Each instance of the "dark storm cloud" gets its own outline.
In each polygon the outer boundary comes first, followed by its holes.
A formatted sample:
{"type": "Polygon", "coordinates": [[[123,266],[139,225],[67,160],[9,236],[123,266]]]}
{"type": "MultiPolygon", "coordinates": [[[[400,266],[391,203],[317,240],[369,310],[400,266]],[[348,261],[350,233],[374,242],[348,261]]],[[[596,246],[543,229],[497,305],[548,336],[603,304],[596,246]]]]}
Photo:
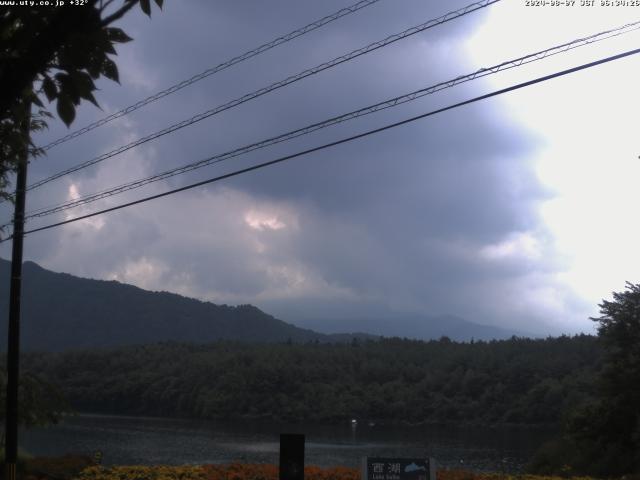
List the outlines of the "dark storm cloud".
{"type": "MultiPolygon", "coordinates": [[[[535,209],[547,194],[539,185],[529,160],[535,151],[536,139],[509,120],[499,99],[456,110],[195,192],[191,192],[89,222],[29,237],[27,256],[51,268],[89,276],[131,281],[147,288],[170,290],[219,301],[257,303],[289,317],[321,307],[329,314],[377,315],[382,309],[430,314],[451,313],[486,322],[520,326],[532,320],[558,321],[539,300],[549,293],[544,287],[557,262],[535,209]],[[528,235],[543,241],[526,251],[528,235]]],[[[461,45],[485,15],[483,11],[426,32],[253,101],[85,171],[32,193],[31,207],[65,201],[75,188],[81,195],[232,148],[473,71],[461,45]]],[[[305,2],[281,1],[265,2],[167,2],[166,9],[149,20],[140,14],[131,15],[122,25],[137,40],[121,49],[122,87],[105,83],[99,98],[108,113],[350,3],[341,1],[305,2]]],[[[462,6],[465,2],[382,1],[377,5],[199,83],[95,132],[52,151],[49,157],[34,164],[30,177],[39,178],[339,55],[462,6]]],[[[262,161],[376,127],[486,92],[487,82],[478,82],[251,155],[247,161],[262,161]]],[[[233,169],[233,164],[200,171],[148,188],[149,193],[233,169]]],[[[89,106],[82,109],[76,127],[103,115],[89,106]]],[[[41,142],[64,133],[57,126],[41,142]]],[[[542,323],[528,330],[549,331],[542,323]]],[[[104,207],[135,195],[109,200],[104,207]]]]}

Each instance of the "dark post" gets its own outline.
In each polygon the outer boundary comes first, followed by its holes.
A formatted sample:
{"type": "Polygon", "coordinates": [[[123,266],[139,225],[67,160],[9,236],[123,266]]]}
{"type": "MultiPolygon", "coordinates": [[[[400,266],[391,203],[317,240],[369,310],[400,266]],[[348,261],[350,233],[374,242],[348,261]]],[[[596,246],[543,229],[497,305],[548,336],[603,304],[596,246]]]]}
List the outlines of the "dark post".
{"type": "Polygon", "coordinates": [[[24,221],[28,150],[28,144],[30,121],[30,106],[27,106],[27,113],[25,123],[23,127],[27,141],[23,157],[17,167],[12,246],[12,255],[10,289],[8,334],[7,369],[6,411],[5,424],[5,450],[6,480],[15,480],[16,476],[17,451],[18,445],[18,403],[19,367],[20,313],[24,221]]]}
{"type": "Polygon", "coordinates": [[[279,480],[304,480],[304,464],[305,436],[302,434],[280,434],[280,441],[279,474],[279,480]]]}

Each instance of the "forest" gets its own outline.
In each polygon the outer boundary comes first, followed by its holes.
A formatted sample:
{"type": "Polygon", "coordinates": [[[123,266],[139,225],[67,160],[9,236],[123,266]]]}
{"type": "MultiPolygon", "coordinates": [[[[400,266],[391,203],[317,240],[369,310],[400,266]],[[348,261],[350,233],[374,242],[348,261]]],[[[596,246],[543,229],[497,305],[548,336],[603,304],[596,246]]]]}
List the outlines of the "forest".
{"type": "Polygon", "coordinates": [[[593,394],[594,381],[603,351],[596,336],[580,336],[540,339],[513,338],[501,341],[454,342],[447,338],[426,342],[395,338],[361,341],[355,340],[349,344],[297,343],[257,344],[223,341],[207,344],[166,343],[101,350],[27,354],[24,358],[25,370],[55,385],[76,411],[85,412],[204,418],[267,418],[285,421],[335,423],[355,419],[384,423],[419,424],[423,423],[557,425],[567,412],[589,401],[593,394]]]}

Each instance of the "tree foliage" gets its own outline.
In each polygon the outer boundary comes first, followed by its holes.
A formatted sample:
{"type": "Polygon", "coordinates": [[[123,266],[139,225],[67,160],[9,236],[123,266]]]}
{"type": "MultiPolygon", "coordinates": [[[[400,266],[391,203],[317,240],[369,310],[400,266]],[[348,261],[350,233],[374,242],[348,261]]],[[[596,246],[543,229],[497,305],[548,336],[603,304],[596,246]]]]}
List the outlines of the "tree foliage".
{"type": "MultiPolygon", "coordinates": [[[[116,81],[120,80],[115,62],[111,56],[116,54],[115,45],[132,40],[123,30],[112,26],[138,3],[145,14],[151,15],[150,0],[122,0],[121,4],[116,5],[116,0],[88,0],[85,5],[70,8],[62,7],[25,6],[18,8],[8,8],[0,13],[0,114],[0,195],[7,198],[8,178],[28,148],[32,156],[42,154],[25,134],[25,124],[31,132],[46,128],[46,119],[51,116],[45,107],[43,99],[56,104],[56,111],[60,119],[68,126],[73,122],[77,107],[84,99],[98,106],[94,93],[96,89],[95,81],[103,77],[116,81]],[[32,105],[37,107],[32,118],[32,105]]],[[[154,0],[158,6],[162,7],[163,0],[154,0]]]]}
{"type": "Polygon", "coordinates": [[[591,402],[575,410],[569,418],[564,437],[545,447],[535,463],[537,473],[555,473],[562,471],[572,474],[588,474],[608,477],[640,472],[640,286],[628,283],[626,291],[613,294],[613,301],[605,300],[599,305],[601,316],[591,319],[598,322],[598,340],[603,353],[602,364],[596,379],[596,388],[591,402]]]}
{"type": "Polygon", "coordinates": [[[640,286],[628,283],[626,291],[613,293],[613,301],[604,300],[600,305],[600,317],[591,319],[599,323],[598,333],[605,351],[602,371],[598,379],[599,393],[597,402],[575,416],[572,426],[572,434],[584,455],[583,462],[588,470],[596,474],[616,475],[630,473],[640,473],[640,286]]]}
{"type": "MultiPolygon", "coordinates": [[[[39,376],[27,372],[21,376],[18,399],[20,405],[18,423],[25,427],[43,426],[57,423],[63,414],[72,412],[69,404],[58,388],[50,383],[45,381],[39,376]]],[[[4,422],[5,414],[6,376],[3,368],[0,372],[0,420],[4,422]]]]}
{"type": "Polygon", "coordinates": [[[590,336],[535,340],[515,338],[505,341],[462,343],[443,340],[426,342],[397,339],[340,344],[307,343],[255,344],[220,342],[207,345],[167,343],[99,351],[81,351],[53,354],[30,354],[24,359],[29,368],[58,385],[76,410],[107,413],[210,418],[267,418],[298,422],[337,423],[356,418],[380,423],[413,424],[422,423],[556,425],[565,412],[585,401],[598,360],[595,338],[590,336]]]}

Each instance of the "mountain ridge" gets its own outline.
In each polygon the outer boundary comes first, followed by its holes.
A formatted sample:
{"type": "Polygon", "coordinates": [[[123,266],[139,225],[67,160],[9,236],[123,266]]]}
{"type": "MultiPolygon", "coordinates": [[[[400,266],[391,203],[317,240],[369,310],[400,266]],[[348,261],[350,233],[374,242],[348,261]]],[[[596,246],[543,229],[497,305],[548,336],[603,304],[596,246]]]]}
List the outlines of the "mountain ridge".
{"type": "MultiPolygon", "coordinates": [[[[381,334],[362,333],[364,322],[356,323],[344,320],[333,326],[341,332],[321,332],[297,322],[285,322],[249,304],[236,306],[220,305],[165,291],[151,291],[118,281],[81,278],[67,273],[52,272],[31,261],[23,263],[21,342],[23,350],[59,351],[71,349],[107,348],[170,341],[203,343],[219,340],[230,340],[248,342],[347,342],[356,339],[377,339],[381,334]]],[[[0,319],[1,331],[6,332],[10,262],[0,258],[0,312],[4,313],[0,319]]],[[[489,328],[482,337],[488,339],[496,330],[459,319],[467,331],[489,328]]],[[[447,333],[445,325],[432,337],[449,336],[455,339],[470,340],[452,332],[447,333]]],[[[0,346],[5,348],[7,336],[0,334],[0,346]]],[[[501,331],[496,339],[511,336],[501,331]]],[[[388,336],[411,337],[398,332],[388,336]]],[[[370,322],[373,328],[378,321],[374,319],[370,322]]],[[[325,328],[332,322],[326,320],[325,328]]]]}
{"type": "MultiPolygon", "coordinates": [[[[21,340],[24,349],[51,351],[115,347],[172,340],[180,342],[207,342],[217,340],[236,340],[253,342],[306,341],[331,341],[331,336],[296,327],[274,317],[251,305],[228,306],[215,304],[168,292],[153,292],[116,281],[80,278],[66,273],[51,272],[31,261],[23,264],[23,286],[21,340]]],[[[10,262],[0,259],[0,308],[5,313],[0,324],[6,331],[8,287],[10,262]]]]}
{"type": "Polygon", "coordinates": [[[535,334],[472,322],[454,315],[439,315],[435,316],[399,314],[395,316],[339,318],[306,318],[299,321],[293,321],[297,326],[324,333],[335,331],[338,327],[350,332],[362,331],[365,325],[368,334],[387,337],[399,337],[425,340],[446,337],[460,341],[500,339],[507,339],[513,336],[535,338],[535,334]]]}

